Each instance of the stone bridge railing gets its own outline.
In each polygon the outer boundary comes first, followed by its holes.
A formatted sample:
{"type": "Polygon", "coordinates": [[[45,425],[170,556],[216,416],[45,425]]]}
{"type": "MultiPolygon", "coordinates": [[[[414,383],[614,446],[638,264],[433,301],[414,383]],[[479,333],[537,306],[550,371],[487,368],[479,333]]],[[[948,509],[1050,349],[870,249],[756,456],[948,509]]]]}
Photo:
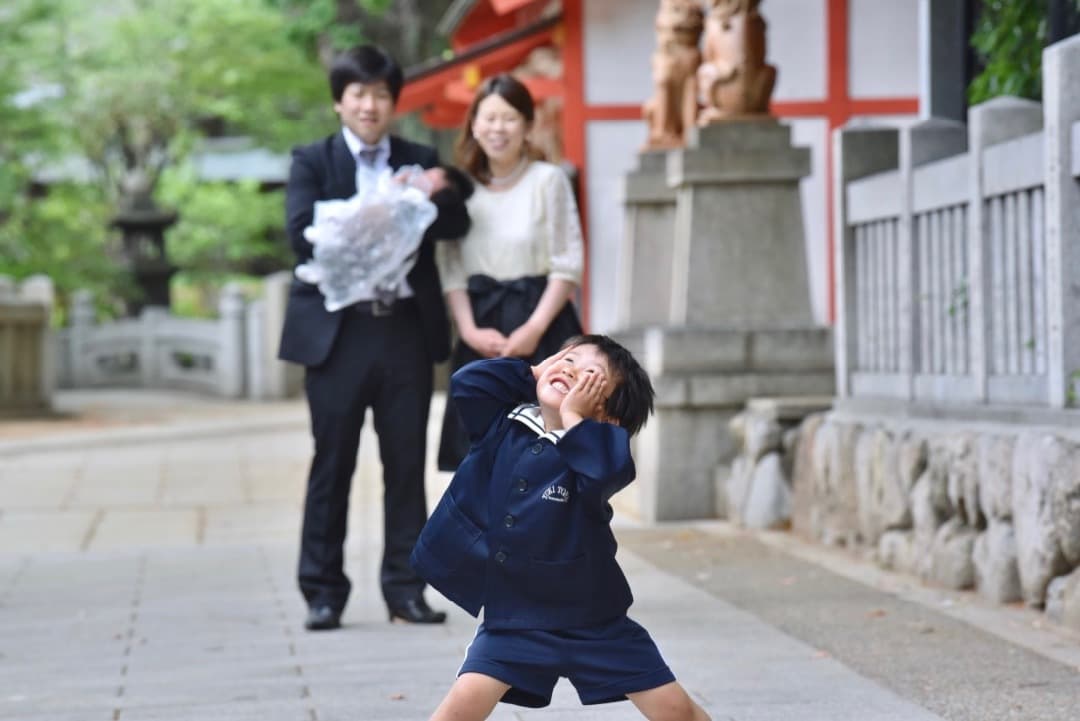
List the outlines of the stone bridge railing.
{"type": "Polygon", "coordinates": [[[55,351],[58,386],[66,388],[112,387],[170,388],[197,391],[230,398],[283,398],[298,391],[299,370],[276,360],[276,347],[282,321],[290,272],[265,277],[262,297],[248,303],[237,285],[226,285],[220,297],[217,319],[191,319],[172,316],[166,308],[147,307],[139,317],[96,324],[92,301],[88,293],[76,292],[70,314],[70,326],[56,332],[55,351]]]}

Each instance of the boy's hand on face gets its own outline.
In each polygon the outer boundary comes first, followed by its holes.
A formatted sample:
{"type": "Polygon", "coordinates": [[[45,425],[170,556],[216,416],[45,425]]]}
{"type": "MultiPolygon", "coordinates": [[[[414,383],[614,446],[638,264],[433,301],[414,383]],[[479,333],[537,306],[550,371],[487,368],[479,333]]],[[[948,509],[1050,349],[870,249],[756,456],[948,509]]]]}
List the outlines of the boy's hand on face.
{"type": "Polygon", "coordinates": [[[546,358],[537,365],[531,367],[532,374],[535,380],[539,381],[542,374],[553,364],[558,361],[571,351],[573,347],[569,347],[561,350],[555,354],[546,358]]]}
{"type": "Polygon", "coordinates": [[[564,428],[569,429],[586,418],[603,420],[606,415],[604,408],[606,397],[606,380],[601,374],[587,372],[581,376],[564,399],[560,407],[560,415],[562,419],[564,428]]]}

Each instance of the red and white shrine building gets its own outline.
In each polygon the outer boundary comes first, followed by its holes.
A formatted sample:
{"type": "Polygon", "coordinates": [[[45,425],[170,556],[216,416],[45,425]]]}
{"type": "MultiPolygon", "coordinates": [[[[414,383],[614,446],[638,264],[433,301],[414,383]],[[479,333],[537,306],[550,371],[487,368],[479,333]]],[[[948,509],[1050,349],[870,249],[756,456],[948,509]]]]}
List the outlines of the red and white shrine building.
{"type": "MultiPolygon", "coordinates": [[[[425,122],[436,128],[460,127],[474,88],[485,76],[512,70],[526,81],[541,106],[545,122],[554,122],[558,137],[546,145],[579,171],[579,198],[588,247],[583,311],[591,331],[612,330],[623,222],[622,177],[637,165],[637,153],[647,137],[640,106],[652,95],[650,58],[655,46],[654,19],[660,0],[457,0],[442,20],[455,54],[451,59],[412,70],[398,106],[401,112],[419,111],[425,122]]],[[[763,0],[759,10],[768,23],[768,61],[779,69],[771,111],[792,126],[794,144],[811,148],[812,174],[801,182],[807,259],[814,317],[824,325],[832,321],[831,175],[830,130],[865,117],[882,122],[911,122],[928,106],[927,56],[927,0],[763,0]]]]}

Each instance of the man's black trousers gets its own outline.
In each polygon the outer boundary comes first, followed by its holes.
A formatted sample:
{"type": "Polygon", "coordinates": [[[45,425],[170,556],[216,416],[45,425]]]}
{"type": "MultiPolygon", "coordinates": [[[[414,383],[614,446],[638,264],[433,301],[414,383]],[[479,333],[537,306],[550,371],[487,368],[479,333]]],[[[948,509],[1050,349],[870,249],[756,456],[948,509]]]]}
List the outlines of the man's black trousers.
{"type": "Polygon", "coordinates": [[[419,315],[412,300],[397,301],[390,315],[373,315],[368,305],[346,308],[335,344],[325,364],[307,369],[305,380],[315,451],[307,485],[299,565],[299,586],[309,606],[328,605],[339,611],[345,607],[351,585],[344,571],[344,549],[350,488],[366,409],[371,408],[384,472],[384,549],[380,578],[383,596],[389,606],[419,596],[425,584],[411,569],[408,558],[427,516],[424,486],[427,423],[432,391],[432,365],[426,354],[419,315]]]}

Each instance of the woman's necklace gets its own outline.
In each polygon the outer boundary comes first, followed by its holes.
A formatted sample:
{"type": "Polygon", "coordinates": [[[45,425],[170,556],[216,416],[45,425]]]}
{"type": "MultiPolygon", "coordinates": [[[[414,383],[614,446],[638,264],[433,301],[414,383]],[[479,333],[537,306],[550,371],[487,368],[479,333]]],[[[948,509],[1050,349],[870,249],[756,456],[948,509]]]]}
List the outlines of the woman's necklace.
{"type": "Polygon", "coordinates": [[[524,171],[528,164],[528,158],[523,156],[517,166],[511,172],[504,176],[498,177],[492,175],[487,185],[493,189],[500,189],[511,185],[518,180],[524,171]]]}

